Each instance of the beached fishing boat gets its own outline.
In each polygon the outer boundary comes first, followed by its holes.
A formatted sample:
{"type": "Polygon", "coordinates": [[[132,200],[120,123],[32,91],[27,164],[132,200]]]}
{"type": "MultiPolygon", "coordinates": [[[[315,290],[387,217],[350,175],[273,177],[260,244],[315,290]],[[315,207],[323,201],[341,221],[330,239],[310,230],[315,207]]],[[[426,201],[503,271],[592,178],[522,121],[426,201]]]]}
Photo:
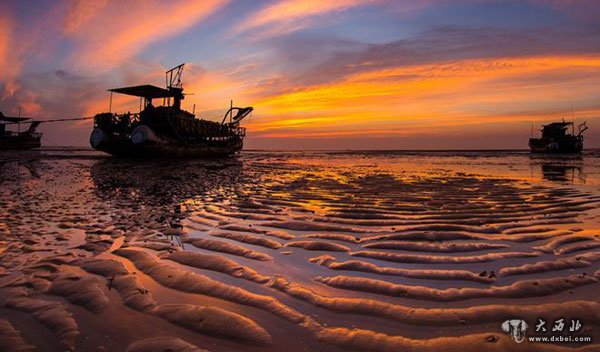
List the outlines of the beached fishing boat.
{"type": "Polygon", "coordinates": [[[543,126],[541,130],[542,134],[541,138],[529,138],[529,146],[532,153],[550,153],[554,154],[575,153],[580,153],[583,149],[583,132],[588,129],[586,122],[578,125],[578,132],[575,133],[574,122],[565,122],[564,120],[561,122],[555,122],[543,126]],[[569,133],[569,126],[571,129],[571,133],[569,133]]]}
{"type": "Polygon", "coordinates": [[[16,117],[6,116],[0,112],[0,150],[21,150],[39,148],[41,144],[42,133],[36,132],[37,127],[39,126],[40,122],[27,117],[16,117]],[[10,131],[6,129],[7,125],[17,125],[17,131],[10,131]],[[20,128],[21,124],[30,124],[26,131],[21,131],[20,128]]]}
{"type": "Polygon", "coordinates": [[[246,131],[239,123],[253,111],[253,107],[234,107],[232,103],[221,122],[199,119],[192,113],[181,109],[181,101],[185,98],[181,81],[184,63],[166,72],[166,89],[151,85],[142,85],[111,89],[111,106],[113,93],[139,97],[141,107],[138,113],[115,114],[111,112],[97,114],[94,118],[94,127],[90,137],[90,143],[93,148],[116,156],[137,157],[225,157],[234,155],[242,149],[246,131]],[[154,103],[162,98],[162,105],[156,107],[154,103]]]}

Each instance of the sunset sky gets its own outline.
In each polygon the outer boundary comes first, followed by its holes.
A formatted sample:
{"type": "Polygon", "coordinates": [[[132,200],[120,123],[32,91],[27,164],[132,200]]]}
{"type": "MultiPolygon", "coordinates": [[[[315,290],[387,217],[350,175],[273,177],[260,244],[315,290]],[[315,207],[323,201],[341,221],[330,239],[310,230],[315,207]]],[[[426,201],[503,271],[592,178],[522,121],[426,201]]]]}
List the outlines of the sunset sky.
{"type": "MultiPolygon", "coordinates": [[[[254,106],[256,112],[243,124],[248,128],[247,149],[463,149],[526,148],[532,127],[563,118],[580,122],[587,120],[586,147],[600,147],[600,1],[590,0],[434,0],[240,1],[210,0],[186,1],[126,0],[66,1],[0,1],[0,112],[16,114],[20,105],[24,115],[45,118],[90,116],[108,110],[109,88],[146,83],[164,86],[164,70],[185,61],[184,86],[188,95],[182,105],[191,112],[194,103],[201,118],[220,119],[232,98],[238,106],[254,106]]],[[[88,145],[91,122],[42,125],[45,145],[88,145]]],[[[138,101],[131,97],[114,98],[113,109],[122,112],[137,110],[138,101]]]]}

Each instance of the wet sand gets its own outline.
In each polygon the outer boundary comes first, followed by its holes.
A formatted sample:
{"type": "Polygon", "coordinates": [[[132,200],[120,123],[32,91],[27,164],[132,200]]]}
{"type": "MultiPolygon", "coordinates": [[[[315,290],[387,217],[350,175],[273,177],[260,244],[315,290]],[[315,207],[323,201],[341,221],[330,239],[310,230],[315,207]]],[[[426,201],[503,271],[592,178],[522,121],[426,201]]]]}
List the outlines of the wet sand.
{"type": "Polygon", "coordinates": [[[292,152],[247,152],[231,160],[195,160],[134,161],[114,159],[86,150],[46,150],[33,152],[0,154],[0,174],[0,351],[345,351],[461,351],[600,350],[600,304],[597,293],[600,281],[600,153],[591,152],[581,159],[531,158],[525,153],[497,152],[480,153],[292,152]],[[533,322],[539,319],[576,318],[584,322],[580,334],[593,336],[594,344],[517,344],[499,328],[506,319],[522,319],[533,322]]]}

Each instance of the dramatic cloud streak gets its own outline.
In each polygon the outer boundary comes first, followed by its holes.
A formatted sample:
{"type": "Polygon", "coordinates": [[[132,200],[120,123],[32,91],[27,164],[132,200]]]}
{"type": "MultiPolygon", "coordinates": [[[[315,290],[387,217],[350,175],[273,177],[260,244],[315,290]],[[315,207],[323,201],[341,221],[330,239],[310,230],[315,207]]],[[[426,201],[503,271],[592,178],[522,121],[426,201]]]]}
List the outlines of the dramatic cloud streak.
{"type": "MultiPolygon", "coordinates": [[[[405,66],[355,73],[337,82],[318,85],[293,92],[270,97],[257,103],[257,107],[266,115],[271,116],[259,122],[250,122],[254,131],[271,137],[344,136],[353,131],[357,135],[373,134],[380,135],[392,135],[410,125],[412,132],[419,133],[437,132],[448,126],[461,126],[524,120],[528,121],[548,119],[545,115],[537,116],[539,111],[552,115],[563,113],[573,99],[593,102],[600,79],[593,74],[600,69],[600,56],[586,57],[536,57],[516,59],[493,59],[457,61],[448,63],[405,66]],[[550,98],[554,107],[548,108],[550,98]],[[378,116],[374,122],[369,116],[378,116]]],[[[591,113],[600,113],[600,102],[587,107],[592,109],[591,113]]]]}
{"type": "MultiPolygon", "coordinates": [[[[2,77],[0,83],[7,85],[7,82],[11,79],[9,76],[11,71],[17,70],[13,61],[12,57],[12,53],[10,51],[11,46],[12,46],[10,42],[12,37],[12,22],[8,16],[0,14],[0,72],[3,72],[2,77]]],[[[12,89],[5,86],[5,95],[12,95],[12,89]]]]}
{"type": "Polygon", "coordinates": [[[314,24],[314,20],[328,14],[338,14],[343,11],[354,7],[367,5],[374,2],[373,0],[345,0],[331,1],[309,0],[285,0],[278,1],[255,12],[235,27],[235,33],[239,34],[246,31],[260,30],[262,36],[271,36],[289,33],[314,24]]]}
{"type": "Polygon", "coordinates": [[[64,33],[76,40],[78,49],[72,55],[73,62],[79,67],[94,70],[114,67],[130,59],[141,50],[150,44],[182,32],[223,7],[228,2],[224,0],[176,1],[164,2],[147,0],[149,1],[127,1],[99,2],[77,1],[73,2],[68,10],[64,25],[64,33]]]}

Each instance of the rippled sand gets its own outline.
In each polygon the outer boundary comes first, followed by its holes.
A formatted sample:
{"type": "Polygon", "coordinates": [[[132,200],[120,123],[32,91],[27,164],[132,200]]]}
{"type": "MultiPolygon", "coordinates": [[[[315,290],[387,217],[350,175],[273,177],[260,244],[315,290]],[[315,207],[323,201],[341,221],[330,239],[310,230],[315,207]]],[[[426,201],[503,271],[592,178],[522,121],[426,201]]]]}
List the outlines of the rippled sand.
{"type": "MultiPolygon", "coordinates": [[[[132,161],[111,159],[89,151],[53,151],[0,154],[0,232],[0,351],[243,351],[336,351],[355,350],[391,351],[560,350],[563,346],[513,342],[499,327],[505,319],[578,318],[584,323],[581,334],[593,336],[600,344],[600,303],[597,292],[600,285],[600,154],[589,153],[582,159],[531,158],[521,153],[246,153],[236,159],[217,161],[132,161]]],[[[587,351],[600,350],[600,345],[573,345],[587,351]]]]}

